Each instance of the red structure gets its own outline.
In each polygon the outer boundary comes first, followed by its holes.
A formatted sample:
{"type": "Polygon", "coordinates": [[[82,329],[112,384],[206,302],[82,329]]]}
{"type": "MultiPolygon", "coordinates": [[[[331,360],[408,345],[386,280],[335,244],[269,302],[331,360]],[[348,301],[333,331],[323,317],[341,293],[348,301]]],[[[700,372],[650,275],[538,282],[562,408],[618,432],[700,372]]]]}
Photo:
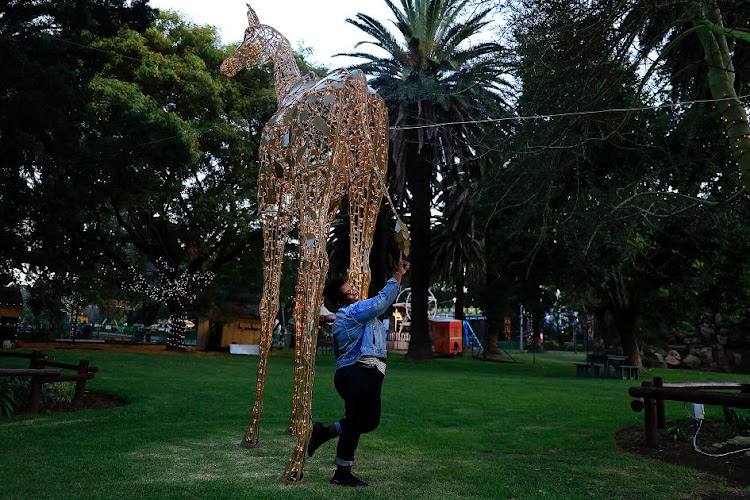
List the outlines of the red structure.
{"type": "Polygon", "coordinates": [[[433,340],[434,350],[435,354],[457,354],[462,352],[462,323],[460,320],[448,319],[433,319],[429,321],[430,336],[433,340]]]}

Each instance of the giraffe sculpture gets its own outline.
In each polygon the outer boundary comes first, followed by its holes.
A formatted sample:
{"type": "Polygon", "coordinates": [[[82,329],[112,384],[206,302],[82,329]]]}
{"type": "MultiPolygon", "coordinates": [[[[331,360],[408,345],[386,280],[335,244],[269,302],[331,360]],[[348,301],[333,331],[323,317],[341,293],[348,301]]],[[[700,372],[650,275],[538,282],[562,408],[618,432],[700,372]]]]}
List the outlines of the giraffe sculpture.
{"type": "MultiPolygon", "coordinates": [[[[279,284],[285,244],[294,223],[299,227],[299,265],[294,314],[296,349],[293,402],[290,430],[298,439],[284,477],[288,483],[302,479],[304,459],[311,430],[312,396],[319,310],[328,263],[326,243],[332,221],[344,196],[348,199],[350,226],[350,262],[347,279],[365,292],[370,282],[369,258],[376,219],[385,188],[383,179],[387,168],[388,129],[386,103],[368,86],[363,72],[339,70],[321,79],[312,73],[302,76],[296,63],[288,40],[272,27],[261,24],[252,8],[248,5],[248,24],[243,41],[234,54],[221,63],[221,72],[230,78],[246,67],[273,62],[278,109],[262,130],[259,155],[260,167],[258,184],[259,212],[264,244],[264,282],[260,310],[262,328],[255,397],[250,424],[243,441],[243,445],[251,447],[258,444],[264,385],[273,324],[279,305],[279,284]]],[[[401,241],[408,241],[405,224],[402,230],[401,241]]]]}

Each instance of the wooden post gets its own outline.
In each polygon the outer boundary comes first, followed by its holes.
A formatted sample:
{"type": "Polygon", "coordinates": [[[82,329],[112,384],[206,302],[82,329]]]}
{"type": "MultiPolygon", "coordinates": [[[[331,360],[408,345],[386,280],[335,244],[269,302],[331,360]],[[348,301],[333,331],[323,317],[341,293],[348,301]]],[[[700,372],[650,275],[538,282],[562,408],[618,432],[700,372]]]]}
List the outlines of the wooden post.
{"type": "MultiPolygon", "coordinates": [[[[662,429],[666,428],[665,405],[665,401],[662,399],[656,399],[656,424],[657,428],[662,429]]],[[[658,388],[663,387],[663,377],[653,377],[653,387],[658,388]]]]}
{"type": "Polygon", "coordinates": [[[88,377],[89,361],[85,359],[79,360],[78,371],[78,378],[76,382],[76,387],[75,394],[73,400],[73,404],[76,406],[82,402],[85,390],[86,381],[88,377]]]}
{"type": "Polygon", "coordinates": [[[43,369],[45,364],[46,356],[40,351],[33,351],[30,359],[30,363],[29,368],[32,369],[43,369]]]}
{"type": "Polygon", "coordinates": [[[43,375],[35,375],[31,377],[32,382],[31,385],[31,391],[29,401],[28,412],[32,414],[38,414],[41,398],[41,390],[43,383],[43,375]]]}
{"type": "MultiPolygon", "coordinates": [[[[656,423],[656,403],[654,398],[644,397],[644,423],[646,440],[648,447],[654,447],[658,445],[658,435],[656,423]]],[[[645,388],[650,388],[654,385],[650,382],[643,382],[642,386],[645,388]]]]}

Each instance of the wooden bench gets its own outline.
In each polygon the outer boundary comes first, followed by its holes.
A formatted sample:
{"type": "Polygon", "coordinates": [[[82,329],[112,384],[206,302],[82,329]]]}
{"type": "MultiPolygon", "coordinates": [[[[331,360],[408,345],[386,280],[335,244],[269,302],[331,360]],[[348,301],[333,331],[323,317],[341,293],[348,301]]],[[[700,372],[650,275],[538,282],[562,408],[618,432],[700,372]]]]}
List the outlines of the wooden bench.
{"type": "Polygon", "coordinates": [[[86,382],[94,377],[98,369],[89,365],[89,360],[80,360],[78,365],[49,361],[47,356],[39,351],[35,351],[31,354],[11,352],[0,352],[0,356],[11,357],[18,357],[30,359],[30,365],[28,369],[18,369],[6,368],[0,369],[0,376],[11,376],[30,377],[32,381],[28,410],[32,414],[38,413],[41,400],[41,389],[44,384],[52,382],[75,381],[76,387],[73,399],[73,404],[78,405],[82,402],[85,391],[86,382]],[[76,374],[62,374],[61,369],[75,370],[76,374]]]}
{"type": "Polygon", "coordinates": [[[624,380],[638,380],[639,376],[639,367],[631,365],[618,365],[616,368],[617,376],[624,380]]]}

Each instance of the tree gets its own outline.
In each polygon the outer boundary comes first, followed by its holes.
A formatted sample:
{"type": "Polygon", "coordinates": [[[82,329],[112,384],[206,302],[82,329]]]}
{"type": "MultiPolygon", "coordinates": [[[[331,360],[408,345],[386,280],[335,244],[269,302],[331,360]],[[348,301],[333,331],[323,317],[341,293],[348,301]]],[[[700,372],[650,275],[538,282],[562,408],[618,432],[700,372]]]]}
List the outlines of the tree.
{"type": "Polygon", "coordinates": [[[482,155],[488,146],[487,138],[497,127],[491,123],[476,121],[505,114],[507,107],[503,92],[510,86],[502,79],[504,51],[500,45],[489,42],[470,45],[470,39],[486,26],[490,9],[467,11],[466,3],[458,0],[401,0],[400,7],[386,0],[395,18],[396,34],[391,33],[380,21],[361,13],[348,21],[371,37],[369,42],[387,53],[383,57],[365,52],[347,54],[368,60],[355,67],[372,76],[371,83],[388,103],[391,126],[392,188],[398,200],[405,200],[405,189],[411,195],[410,218],[412,241],[412,311],[411,340],[407,357],[414,359],[431,358],[431,349],[427,326],[427,302],[430,273],[431,210],[437,173],[458,170],[470,172],[472,177],[477,177],[482,164],[482,155]]]}
{"type": "Polygon", "coordinates": [[[748,86],[750,43],[750,31],[725,25],[725,19],[737,22],[739,26],[747,27],[750,16],[750,3],[731,0],[720,0],[713,2],[690,0],[686,1],[670,1],[658,3],[638,1],[622,6],[625,13],[624,18],[631,27],[632,33],[639,35],[640,54],[644,54],[661,49],[659,57],[650,67],[645,80],[653,73],[665,66],[671,77],[673,97],[697,98],[699,93],[706,93],[716,100],[716,108],[719,114],[718,122],[726,135],[726,141],[735,164],[741,171],[745,189],[750,188],[750,127],[746,109],[738,97],[748,86]]]}
{"type": "Polygon", "coordinates": [[[123,28],[144,30],[154,17],[145,0],[128,1],[72,0],[52,1],[41,0],[33,2],[5,2],[0,11],[0,84],[4,90],[0,96],[0,169],[3,180],[0,190],[0,218],[3,222],[0,251],[4,272],[21,269],[29,278],[53,279],[48,289],[58,290],[61,295],[90,297],[98,270],[96,264],[100,251],[74,236],[68,227],[80,227],[86,223],[75,207],[86,201],[89,187],[78,183],[77,172],[97,160],[81,145],[81,138],[90,124],[87,117],[88,83],[108,58],[105,54],[89,46],[92,40],[114,36],[123,28]],[[68,205],[64,218],[48,200],[54,200],[56,205],[68,205]]]}
{"type": "MultiPolygon", "coordinates": [[[[52,108],[52,120],[22,117],[16,130],[9,115],[3,124],[2,137],[13,144],[8,157],[27,190],[33,209],[29,225],[38,267],[58,275],[69,274],[72,282],[89,282],[84,277],[104,275],[113,282],[168,302],[172,327],[169,344],[179,348],[185,310],[221,267],[234,262],[260,235],[254,211],[257,138],[263,123],[275,107],[272,76],[268,68],[247,72],[235,80],[223,78],[217,69],[231,49],[220,47],[214,29],[187,24],[175,14],[163,13],[154,19],[148,10],[147,23],[122,23],[107,30],[83,30],[78,19],[66,17],[76,10],[42,3],[40,9],[28,14],[28,22],[43,33],[53,32],[66,43],[39,43],[32,35],[20,30],[16,36],[28,36],[31,47],[12,38],[15,58],[44,74],[54,65],[56,78],[67,79],[53,89],[64,94],[44,102],[52,108]]],[[[20,116],[23,104],[36,108],[34,85],[13,87],[7,107],[20,116]]],[[[111,6],[112,2],[88,2],[94,13],[98,5],[111,6]]],[[[102,7],[103,15],[120,13],[102,7]]],[[[85,20],[93,16],[87,11],[79,14],[85,20]]],[[[90,23],[112,24],[97,18],[90,23]]]]}
{"type": "Polygon", "coordinates": [[[436,229],[432,245],[433,269],[438,280],[452,281],[455,286],[455,304],[454,319],[464,320],[464,288],[467,283],[479,282],[485,274],[484,244],[477,230],[471,208],[471,201],[478,191],[477,183],[467,185],[453,185],[443,191],[445,202],[443,215],[436,229]]]}
{"type": "MultiPolygon", "coordinates": [[[[625,352],[633,364],[640,364],[638,328],[645,308],[662,291],[693,280],[695,259],[705,259],[704,240],[688,237],[682,228],[708,227],[737,210],[733,203],[739,199],[737,180],[733,170],[717,166],[727,164],[727,150],[715,148],[721,132],[709,124],[715,117],[707,106],[698,104],[674,114],[659,110],[625,114],[598,111],[609,108],[628,108],[636,102],[642,85],[637,69],[642,53],[634,55],[629,51],[641,25],[610,9],[610,2],[528,2],[520,2],[514,22],[519,58],[517,74],[523,85],[518,111],[523,115],[581,111],[577,115],[517,123],[507,160],[493,171],[492,191],[486,185],[488,214],[494,230],[503,235],[505,244],[495,246],[490,261],[504,261],[508,280],[527,290],[539,290],[540,284],[563,289],[583,304],[613,318],[625,352]]],[[[649,82],[658,87],[663,81],[649,82]]]]}

